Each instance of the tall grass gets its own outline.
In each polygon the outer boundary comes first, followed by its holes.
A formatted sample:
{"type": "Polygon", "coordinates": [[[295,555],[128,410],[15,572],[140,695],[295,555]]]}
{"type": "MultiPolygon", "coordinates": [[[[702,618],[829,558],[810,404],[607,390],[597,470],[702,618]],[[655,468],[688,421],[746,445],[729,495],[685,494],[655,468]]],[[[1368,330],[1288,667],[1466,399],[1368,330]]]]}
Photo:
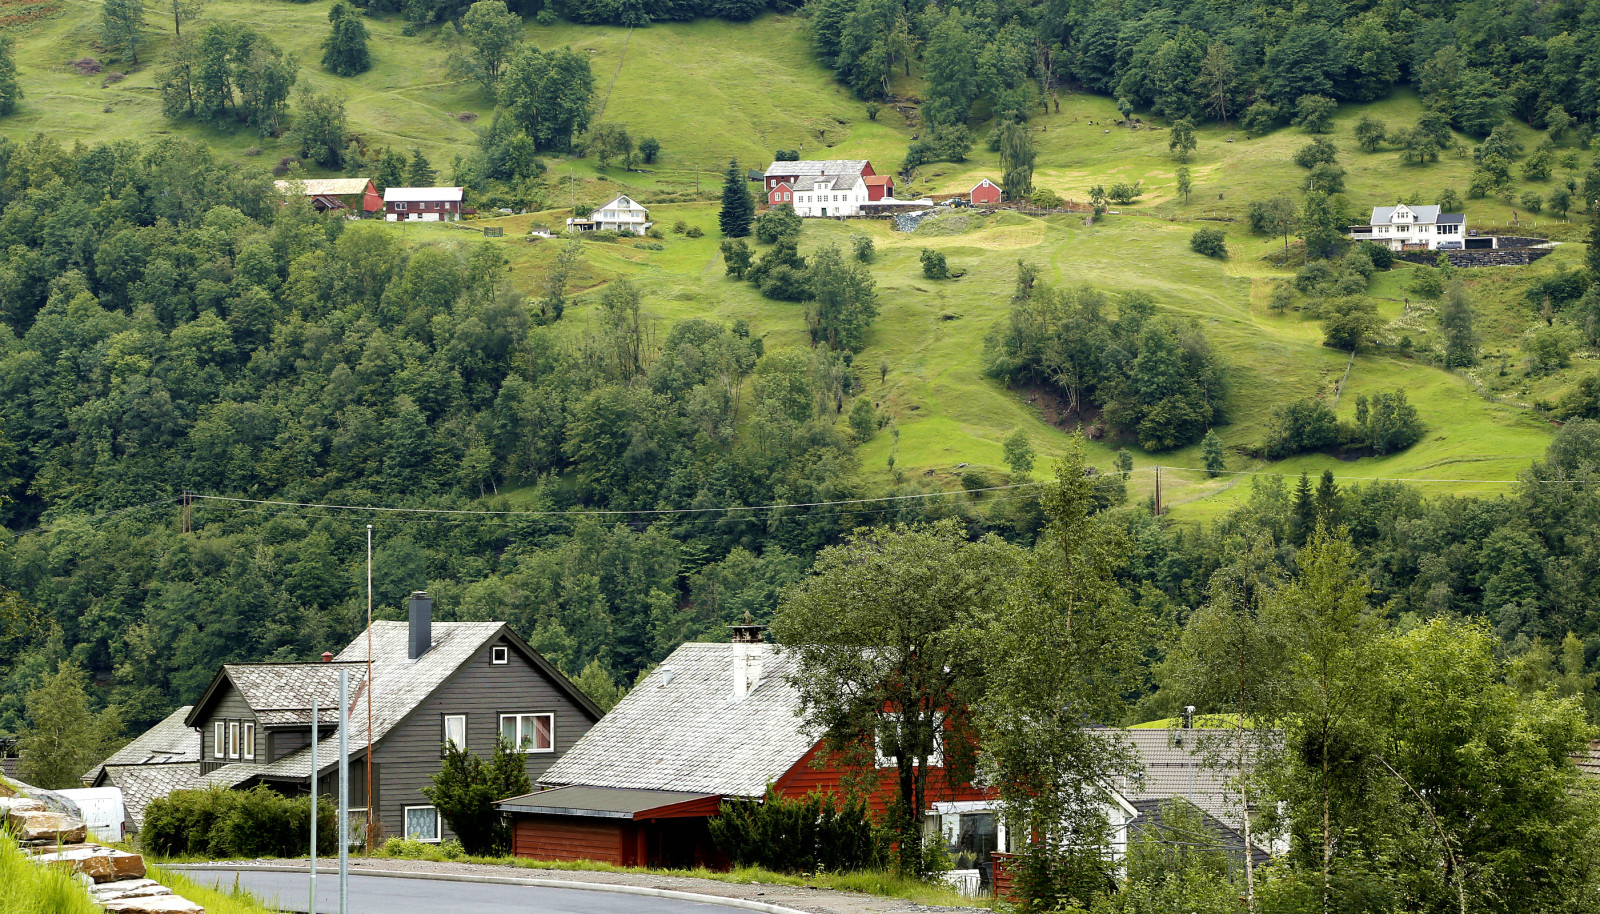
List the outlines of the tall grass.
{"type": "Polygon", "coordinates": [[[31,863],[7,834],[0,832],[0,914],[99,914],[100,910],[90,899],[85,889],[62,870],[31,863]]]}
{"type": "Polygon", "coordinates": [[[173,892],[202,906],[208,914],[272,914],[276,909],[267,906],[252,894],[236,884],[231,890],[210,887],[196,882],[184,875],[152,866],[147,873],[148,877],[170,888],[173,892]]]}

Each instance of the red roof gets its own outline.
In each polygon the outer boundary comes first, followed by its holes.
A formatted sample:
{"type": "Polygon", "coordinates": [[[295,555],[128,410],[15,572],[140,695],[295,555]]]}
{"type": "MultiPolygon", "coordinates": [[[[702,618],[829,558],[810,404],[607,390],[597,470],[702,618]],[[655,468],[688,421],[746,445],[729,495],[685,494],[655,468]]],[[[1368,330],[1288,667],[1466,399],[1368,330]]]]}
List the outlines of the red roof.
{"type": "Polygon", "coordinates": [[[863,179],[867,185],[887,185],[892,184],[892,176],[867,175],[863,179]]]}

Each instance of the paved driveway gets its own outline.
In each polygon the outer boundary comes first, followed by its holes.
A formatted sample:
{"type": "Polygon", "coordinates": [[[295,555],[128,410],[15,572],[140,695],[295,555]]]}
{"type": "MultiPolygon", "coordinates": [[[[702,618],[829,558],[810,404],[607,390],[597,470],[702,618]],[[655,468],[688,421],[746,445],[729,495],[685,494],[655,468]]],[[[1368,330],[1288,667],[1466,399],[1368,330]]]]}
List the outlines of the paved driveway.
{"type": "MultiPolygon", "coordinates": [[[[349,914],[725,914],[739,909],[682,900],[585,890],[519,885],[488,884],[351,874],[349,878],[349,914]]],[[[242,872],[232,869],[170,867],[199,882],[230,890],[236,882],[271,907],[288,912],[308,912],[309,879],[305,873],[275,872],[242,872]]],[[[338,888],[337,871],[319,870],[317,885],[318,913],[337,914],[338,888]]]]}

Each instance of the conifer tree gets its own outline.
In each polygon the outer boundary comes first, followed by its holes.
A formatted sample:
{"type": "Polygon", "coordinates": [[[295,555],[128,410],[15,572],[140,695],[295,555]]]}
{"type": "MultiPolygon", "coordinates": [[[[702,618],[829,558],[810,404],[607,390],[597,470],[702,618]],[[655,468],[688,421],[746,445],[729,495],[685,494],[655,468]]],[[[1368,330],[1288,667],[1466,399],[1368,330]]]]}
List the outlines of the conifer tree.
{"type": "Polygon", "coordinates": [[[405,180],[410,187],[428,187],[433,185],[437,173],[419,148],[414,148],[405,180]]]}
{"type": "Polygon", "coordinates": [[[725,237],[733,238],[749,236],[754,218],[754,202],[745,185],[746,180],[740,169],[736,160],[731,160],[725,173],[721,211],[719,217],[720,230],[725,237]]]}
{"type": "Polygon", "coordinates": [[[337,76],[350,77],[366,71],[372,65],[367,44],[367,33],[360,19],[360,14],[343,2],[335,2],[329,11],[330,31],[323,43],[324,53],[322,60],[322,67],[337,76]]]}
{"type": "Polygon", "coordinates": [[[18,82],[13,52],[13,45],[10,37],[0,37],[0,117],[13,113],[18,102],[23,96],[23,92],[18,82]]]}
{"type": "Polygon", "coordinates": [[[1225,455],[1222,443],[1215,430],[1211,429],[1207,431],[1202,441],[1203,464],[1208,476],[1214,478],[1220,474],[1225,468],[1225,455]]]}

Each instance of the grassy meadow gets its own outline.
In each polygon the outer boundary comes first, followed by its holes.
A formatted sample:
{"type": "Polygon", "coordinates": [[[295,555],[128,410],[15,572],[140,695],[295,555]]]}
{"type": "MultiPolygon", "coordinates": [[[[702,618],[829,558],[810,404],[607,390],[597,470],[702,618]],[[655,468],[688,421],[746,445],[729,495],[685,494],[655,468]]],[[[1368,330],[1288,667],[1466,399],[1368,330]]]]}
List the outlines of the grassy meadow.
{"type": "MultiPolygon", "coordinates": [[[[1526,406],[1556,396],[1593,363],[1532,379],[1521,370],[1522,342],[1536,321],[1521,293],[1531,278],[1582,263],[1582,244],[1567,244],[1535,266],[1468,271],[1487,359],[1470,373],[1445,372],[1412,359],[1400,339],[1424,345],[1437,333],[1431,303],[1406,301],[1407,264],[1376,277],[1368,291],[1388,321],[1383,346],[1355,358],[1322,346],[1320,325],[1297,309],[1278,315],[1266,308],[1272,284],[1293,274],[1278,262],[1283,240],[1249,235],[1240,221],[1250,200],[1298,193],[1305,174],[1290,157],[1312,137],[1289,127],[1257,139],[1231,125],[1200,128],[1191,200],[1179,201],[1166,130],[1116,128],[1113,100],[1065,93],[1059,110],[1031,120],[1039,150],[1035,183],[1080,201],[1092,185],[1141,181],[1141,201],[1092,226],[1074,216],[955,215],[906,236],[877,221],[807,223],[801,252],[866,234],[874,239],[881,314],[855,364],[866,394],[893,416],[900,438],[881,432],[861,448],[862,470],[870,485],[908,476],[953,485],[963,462],[1004,480],[1000,441],[1022,427],[1044,454],[1060,451],[1070,430],[1052,426],[1027,394],[1006,390],[982,375],[983,337],[1006,310],[1018,258],[1039,264],[1049,282],[1149,292],[1162,307],[1196,318],[1231,369],[1227,424],[1217,429],[1229,448],[1229,470],[1417,480],[1429,492],[1495,494],[1547,445],[1553,430],[1526,406]],[[1423,442],[1398,455],[1349,461],[1311,454],[1271,465],[1244,456],[1263,438],[1273,407],[1289,399],[1332,392],[1350,369],[1338,411],[1348,418],[1357,394],[1404,387],[1429,428],[1423,442]],[[1187,241],[1198,224],[1225,228],[1231,257],[1223,263],[1192,253],[1187,241]],[[940,282],[922,279],[918,257],[924,247],[942,250],[962,278],[940,282]]],[[[597,170],[591,160],[550,159],[548,205],[603,201],[621,190],[651,200],[693,198],[698,177],[701,202],[655,204],[651,215],[664,230],[680,219],[706,231],[699,240],[668,232],[660,250],[589,240],[578,286],[586,291],[624,275],[642,285],[650,313],[663,325],[690,316],[747,320],[770,347],[806,345],[801,305],[771,301],[723,274],[714,202],[727,160],[762,168],[775,148],[795,148],[808,157],[870,158],[880,173],[897,169],[915,126],[891,105],[874,120],[813,56],[804,19],[770,14],[745,25],[708,21],[627,29],[566,24],[526,27],[527,38],[542,47],[569,45],[591,55],[601,119],[662,142],[662,158],[642,171],[597,170]]],[[[479,88],[449,78],[448,59],[458,42],[448,25],[405,36],[399,18],[367,19],[375,67],[361,76],[341,80],[317,68],[329,4],[212,0],[205,19],[253,27],[300,57],[300,84],[344,94],[352,129],[370,144],[422,149],[445,174],[492,109],[479,88]]],[[[85,142],[168,133],[202,139],[248,167],[269,167],[290,150],[285,140],[162,120],[156,90],[159,61],[172,26],[151,7],[148,48],[120,82],[82,76],[64,62],[95,52],[96,2],[50,0],[55,14],[12,28],[26,98],[17,114],[0,121],[0,133],[19,138],[36,133],[85,142]]],[[[1385,101],[1340,109],[1330,136],[1348,173],[1346,197],[1355,211],[1400,200],[1431,202],[1447,187],[1464,196],[1472,166],[1468,137],[1429,167],[1404,166],[1395,150],[1359,151],[1351,127],[1366,113],[1397,127],[1413,124],[1423,109],[1413,93],[1400,90],[1385,101]]],[[[1134,494],[1148,496],[1160,462],[1165,499],[1182,519],[1210,518],[1248,493],[1245,475],[1207,479],[1195,446],[1156,456],[1135,451],[1134,494]]],[[[559,225],[569,210],[483,220],[502,226],[519,288],[536,295],[555,245],[523,239],[530,223],[559,225]]],[[[969,162],[926,165],[899,194],[961,191],[1000,172],[980,122],[969,162]]],[[[464,226],[394,226],[412,243],[465,243],[480,236],[464,226]]],[[[1494,199],[1467,201],[1469,226],[1505,225],[1521,207],[1494,199]]],[[[1591,153],[1563,147],[1552,180],[1516,185],[1542,193],[1589,166],[1591,153]]],[[[1523,225],[1560,237],[1582,237],[1585,227],[1522,211],[1523,225]]],[[[563,323],[565,333],[584,333],[593,296],[580,296],[563,323]]],[[[1118,441],[1093,442],[1091,458],[1106,464],[1118,441]]],[[[1519,123],[1517,136],[1531,150],[1541,135],[1519,123]]],[[[917,92],[915,75],[896,89],[917,92]]]]}

